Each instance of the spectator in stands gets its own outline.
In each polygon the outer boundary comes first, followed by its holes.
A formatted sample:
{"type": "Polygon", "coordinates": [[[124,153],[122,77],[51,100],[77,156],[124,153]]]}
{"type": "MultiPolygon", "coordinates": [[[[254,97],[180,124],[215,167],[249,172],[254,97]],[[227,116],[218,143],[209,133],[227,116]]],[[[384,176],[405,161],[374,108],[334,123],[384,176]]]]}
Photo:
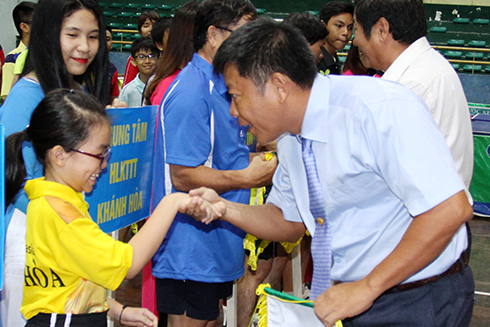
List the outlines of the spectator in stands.
{"type": "MultiPolygon", "coordinates": [[[[213,73],[212,61],[216,52],[224,40],[235,30],[256,17],[256,9],[249,0],[206,0],[201,4],[195,19],[193,43],[197,52],[169,87],[159,111],[159,117],[154,164],[152,203],[156,205],[166,193],[189,190],[196,185],[206,185],[217,190],[230,200],[248,204],[250,195],[249,188],[268,184],[277,163],[275,159],[268,161],[259,156],[252,156],[252,161],[246,143],[246,130],[229,114],[230,100],[222,74],[213,73]]],[[[243,242],[244,232],[227,224],[213,224],[203,227],[191,217],[178,214],[165,240],[153,259],[153,274],[156,278],[157,299],[158,311],[168,313],[170,326],[203,326],[214,321],[219,315],[219,301],[231,295],[233,281],[242,276],[244,259],[243,242]]]]}
{"type": "Polygon", "coordinates": [[[468,105],[463,88],[457,74],[448,61],[437,51],[431,47],[426,37],[427,31],[427,24],[424,3],[420,0],[360,0],[357,4],[355,16],[356,33],[353,44],[359,47],[361,61],[365,66],[384,71],[383,79],[394,81],[403,84],[424,100],[445,138],[450,150],[459,175],[465,185],[465,191],[471,204],[471,195],[468,191],[473,173],[473,163],[474,159],[472,130],[468,105]]]}
{"type": "Polygon", "coordinates": [[[172,21],[172,17],[161,17],[154,23],[151,31],[150,35],[159,51],[163,53],[166,47],[167,42],[168,38],[168,32],[172,21]]]}
{"type": "MultiPolygon", "coordinates": [[[[160,18],[159,14],[154,11],[144,11],[138,19],[137,27],[141,37],[151,37],[151,31],[155,22],[160,18]]],[[[131,55],[128,59],[126,66],[125,71],[123,82],[123,86],[127,85],[130,82],[135,78],[138,73],[138,69],[131,64],[131,60],[132,56],[131,55]]]]}
{"type": "Polygon", "coordinates": [[[129,107],[138,107],[142,105],[143,97],[143,91],[147,82],[149,77],[153,74],[155,67],[155,63],[158,57],[159,52],[152,39],[148,37],[142,37],[135,40],[131,46],[131,64],[137,68],[139,72],[136,77],[131,82],[124,86],[119,97],[119,100],[127,103],[129,107]]]}
{"type": "Polygon", "coordinates": [[[314,56],[317,63],[320,63],[324,56],[323,51],[325,43],[325,39],[329,34],[325,27],[317,17],[312,14],[307,12],[301,13],[292,13],[287,17],[283,21],[299,29],[309,44],[311,50],[314,56]]]}
{"type": "Polygon", "coordinates": [[[31,25],[36,3],[25,1],[23,1],[14,8],[12,13],[15,26],[20,37],[20,42],[17,48],[8,53],[7,57],[5,59],[5,63],[2,70],[2,81],[1,96],[2,100],[5,100],[13,84],[15,62],[20,53],[24,51],[29,44],[31,32],[31,25]]]}
{"type": "MultiPolygon", "coordinates": [[[[111,92],[110,97],[111,95],[111,101],[119,96],[120,93],[117,67],[109,60],[109,68],[110,88],[111,92]]],[[[110,26],[106,26],[106,38],[107,48],[109,52],[111,51],[113,46],[112,33],[112,29],[110,26]]]]}
{"type": "Polygon", "coordinates": [[[151,33],[153,26],[153,25],[156,21],[160,19],[160,15],[157,12],[153,11],[145,11],[139,16],[137,24],[137,28],[142,38],[143,37],[151,37],[151,33]]]}
{"type": "Polygon", "coordinates": [[[359,49],[355,45],[351,45],[351,47],[348,52],[347,56],[342,68],[342,75],[363,75],[374,76],[381,77],[378,75],[376,75],[376,70],[370,68],[366,68],[361,61],[360,56],[359,49]]]}
{"type": "Polygon", "coordinates": [[[354,7],[351,3],[344,1],[331,1],[323,6],[319,14],[320,18],[328,32],[328,35],[324,47],[322,48],[323,58],[318,65],[319,72],[325,75],[332,74],[340,75],[341,71],[341,64],[337,55],[337,51],[342,50],[352,37],[353,27],[353,20],[352,16],[354,11],[354,7]]]}
{"type": "Polygon", "coordinates": [[[159,106],[169,86],[178,74],[187,64],[192,58],[194,51],[194,47],[192,40],[194,24],[194,20],[199,6],[198,2],[194,1],[190,1],[182,6],[177,10],[169,28],[166,50],[163,55],[157,60],[154,78],[149,83],[145,93],[146,103],[159,106]]]}

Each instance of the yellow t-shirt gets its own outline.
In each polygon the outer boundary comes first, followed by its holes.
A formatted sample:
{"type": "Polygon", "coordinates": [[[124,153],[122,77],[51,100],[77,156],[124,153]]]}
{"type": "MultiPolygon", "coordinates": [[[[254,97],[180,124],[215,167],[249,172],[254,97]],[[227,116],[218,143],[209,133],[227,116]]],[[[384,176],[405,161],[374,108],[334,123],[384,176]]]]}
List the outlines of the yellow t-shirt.
{"type": "Polygon", "coordinates": [[[107,311],[106,289],[115,290],[125,277],[132,263],[133,250],[131,246],[115,240],[100,230],[90,217],[87,204],[81,194],[67,186],[39,178],[26,182],[25,190],[30,201],[27,210],[26,261],[24,291],[21,311],[27,320],[39,313],[78,314],[107,311]]]}
{"type": "Polygon", "coordinates": [[[2,72],[1,95],[2,98],[5,98],[8,94],[12,86],[13,79],[14,75],[15,61],[17,57],[20,53],[26,49],[26,47],[23,42],[20,42],[17,48],[8,53],[6,60],[2,68],[2,72]]]}

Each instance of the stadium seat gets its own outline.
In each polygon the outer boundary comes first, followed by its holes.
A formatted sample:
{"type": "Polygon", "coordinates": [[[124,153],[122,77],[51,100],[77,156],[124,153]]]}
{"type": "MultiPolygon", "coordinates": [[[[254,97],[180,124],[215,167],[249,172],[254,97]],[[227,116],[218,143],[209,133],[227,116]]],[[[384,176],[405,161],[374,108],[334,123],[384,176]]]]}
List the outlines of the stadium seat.
{"type": "Polygon", "coordinates": [[[486,25],[490,24],[490,19],[486,19],[478,18],[473,20],[473,24],[479,24],[486,25]]]}
{"type": "Polygon", "coordinates": [[[439,33],[445,33],[447,31],[447,27],[441,26],[433,26],[430,28],[430,32],[439,33]]]}
{"type": "Polygon", "coordinates": [[[461,58],[463,53],[461,52],[463,51],[453,51],[449,50],[444,52],[444,56],[447,58],[453,58],[451,59],[457,58],[461,58]]]}
{"type": "Polygon", "coordinates": [[[140,4],[132,3],[128,3],[124,5],[124,8],[136,10],[137,9],[140,7],[140,4]]]}
{"type": "Polygon", "coordinates": [[[460,39],[450,39],[447,41],[447,45],[452,46],[464,46],[465,42],[464,40],[460,39]]]}
{"type": "Polygon", "coordinates": [[[471,40],[468,44],[468,46],[473,47],[485,47],[486,43],[486,41],[476,40],[471,40]]]}
{"type": "Polygon", "coordinates": [[[474,72],[472,71],[480,72],[482,70],[482,66],[480,65],[465,64],[463,67],[463,71],[468,72],[474,72]]]}
{"type": "Polygon", "coordinates": [[[465,56],[468,59],[483,59],[484,55],[482,52],[467,52],[465,56]]]}
{"type": "Polygon", "coordinates": [[[114,11],[104,11],[103,13],[105,17],[116,17],[118,13],[114,11]]]}
{"type": "Polygon", "coordinates": [[[125,23],[127,24],[122,24],[124,29],[134,30],[137,29],[137,24],[135,23],[125,23]]]}
{"type": "Polygon", "coordinates": [[[159,6],[158,5],[150,4],[142,4],[141,6],[142,10],[157,10],[159,6]]]}
{"type": "Polygon", "coordinates": [[[460,24],[467,24],[471,21],[470,20],[469,18],[462,18],[458,17],[453,19],[453,23],[460,24]]]}
{"type": "Polygon", "coordinates": [[[130,18],[132,17],[132,13],[126,12],[121,12],[117,14],[117,17],[124,18],[130,18]]]}
{"type": "Polygon", "coordinates": [[[124,4],[123,3],[119,3],[115,2],[116,3],[111,3],[107,6],[110,8],[119,8],[119,9],[124,7],[124,4]]]}
{"type": "Polygon", "coordinates": [[[116,29],[122,29],[124,26],[124,24],[120,23],[116,23],[112,22],[108,24],[111,28],[116,29]]]}

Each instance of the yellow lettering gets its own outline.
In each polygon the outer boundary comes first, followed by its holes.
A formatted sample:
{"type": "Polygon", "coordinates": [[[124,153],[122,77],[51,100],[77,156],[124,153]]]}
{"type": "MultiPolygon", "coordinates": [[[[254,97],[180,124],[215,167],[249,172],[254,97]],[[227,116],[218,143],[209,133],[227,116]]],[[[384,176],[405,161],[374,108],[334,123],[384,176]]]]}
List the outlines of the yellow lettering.
{"type": "Polygon", "coordinates": [[[131,128],[129,124],[124,124],[126,125],[114,125],[112,128],[112,147],[129,144],[130,138],[130,130],[131,128]]]}
{"type": "Polygon", "coordinates": [[[121,217],[126,215],[127,207],[127,195],[116,199],[114,195],[110,201],[106,201],[98,204],[97,224],[99,224],[107,222],[121,217]]]}
{"type": "Polygon", "coordinates": [[[136,178],[137,167],[138,157],[133,159],[125,160],[120,162],[110,163],[110,184],[121,182],[130,179],[136,178]]]}
{"type": "Polygon", "coordinates": [[[143,198],[142,191],[140,191],[129,195],[129,206],[128,213],[130,213],[134,212],[143,208],[142,201],[143,198]]]}

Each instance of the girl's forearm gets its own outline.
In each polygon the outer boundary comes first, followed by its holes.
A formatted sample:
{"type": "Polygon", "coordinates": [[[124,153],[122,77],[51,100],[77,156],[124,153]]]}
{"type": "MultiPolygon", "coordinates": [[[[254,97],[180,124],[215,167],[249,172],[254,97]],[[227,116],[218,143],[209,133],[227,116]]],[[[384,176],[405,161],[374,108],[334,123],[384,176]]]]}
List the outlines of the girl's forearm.
{"type": "Polygon", "coordinates": [[[133,260],[132,265],[127,274],[127,278],[132,278],[141,271],[144,266],[152,257],[160,246],[174,219],[177,213],[179,204],[184,200],[189,199],[189,195],[184,193],[174,193],[164,197],[155,209],[150,217],[136,235],[133,236],[129,243],[133,248],[133,260]]]}

